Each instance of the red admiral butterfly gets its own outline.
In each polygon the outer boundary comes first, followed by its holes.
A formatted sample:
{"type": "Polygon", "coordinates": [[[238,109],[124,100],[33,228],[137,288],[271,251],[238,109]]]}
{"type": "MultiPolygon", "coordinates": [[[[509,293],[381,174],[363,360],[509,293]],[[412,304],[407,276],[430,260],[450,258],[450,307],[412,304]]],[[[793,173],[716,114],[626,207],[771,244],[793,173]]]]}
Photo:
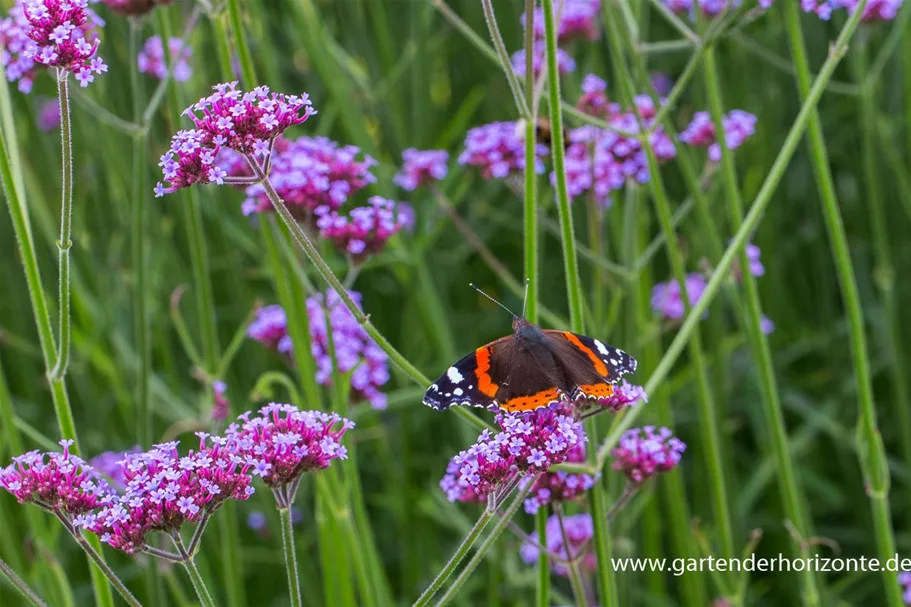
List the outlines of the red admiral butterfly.
{"type": "Polygon", "coordinates": [[[565,399],[608,398],[613,394],[615,384],[626,374],[635,372],[638,362],[627,353],[587,336],[559,330],[544,330],[514,314],[513,335],[500,338],[477,349],[457,362],[429,387],[424,396],[422,403],[440,411],[454,405],[466,405],[513,412],[534,410],[565,399]]]}

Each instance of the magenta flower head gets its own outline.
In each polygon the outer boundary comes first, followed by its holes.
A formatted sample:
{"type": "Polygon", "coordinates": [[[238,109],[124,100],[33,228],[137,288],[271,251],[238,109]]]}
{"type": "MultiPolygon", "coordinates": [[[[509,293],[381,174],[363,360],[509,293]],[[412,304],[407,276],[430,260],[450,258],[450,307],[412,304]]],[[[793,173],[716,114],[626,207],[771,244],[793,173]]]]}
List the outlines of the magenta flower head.
{"type": "MultiPolygon", "coordinates": [[[[518,122],[496,122],[470,129],[466,135],[465,148],[458,158],[458,164],[479,167],[485,179],[497,178],[502,179],[512,174],[525,172],[524,130],[518,122]]],[[[540,174],[544,173],[544,164],[542,158],[548,155],[549,151],[547,146],[539,142],[536,145],[535,173],[540,174]]]]}
{"type": "MultiPolygon", "coordinates": [[[[138,68],[140,72],[150,74],[160,79],[164,79],[168,73],[168,59],[160,36],[153,36],[147,40],[137,57],[138,68]]],[[[180,38],[170,38],[168,42],[168,49],[172,62],[174,60],[173,77],[176,82],[183,82],[189,79],[192,73],[189,63],[192,52],[192,47],[184,44],[180,38]]]]}
{"type": "Polygon", "coordinates": [[[682,441],[674,437],[669,429],[665,428],[656,429],[652,426],[628,430],[620,439],[618,446],[612,450],[613,461],[612,468],[623,472],[631,483],[638,486],[657,473],[670,471],[679,463],[686,446],[682,441]]]}
{"type": "Polygon", "coordinates": [[[403,151],[403,165],[399,173],[394,176],[394,182],[405,190],[412,191],[423,185],[444,179],[448,172],[448,165],[449,153],[444,150],[428,150],[424,151],[413,148],[409,148],[403,151]]]}
{"type": "MultiPolygon", "coordinates": [[[[573,501],[593,487],[597,477],[592,475],[581,473],[572,473],[559,470],[544,472],[531,488],[530,495],[524,502],[524,508],[527,513],[534,514],[541,508],[553,502],[573,501]]],[[[579,442],[568,450],[566,461],[572,463],[585,463],[585,447],[583,442],[579,442]]]]}
{"type": "Polygon", "coordinates": [[[520,549],[520,556],[527,564],[535,564],[538,560],[541,546],[547,549],[548,554],[553,556],[551,567],[555,574],[565,577],[569,575],[568,563],[574,561],[578,563],[582,571],[590,572],[596,570],[596,561],[591,549],[594,532],[593,523],[590,513],[564,516],[562,523],[557,515],[550,516],[545,527],[546,538],[540,539],[536,531],[530,535],[531,542],[524,543],[520,549]]]}
{"type": "MultiPolygon", "coordinates": [[[[721,147],[717,142],[714,124],[707,112],[697,112],[690,123],[684,131],[680,133],[679,139],[685,143],[698,147],[708,147],[708,157],[713,162],[719,162],[721,158],[721,147]]],[[[755,133],[756,116],[741,110],[733,110],[723,118],[726,146],[731,150],[736,149],[755,133]]]]}
{"type": "Polygon", "coordinates": [[[127,454],[121,463],[126,484],[126,491],[119,496],[109,495],[99,511],[75,518],[74,525],[98,534],[102,541],[117,549],[131,554],[145,549],[149,532],[159,531],[172,535],[178,532],[185,523],[199,523],[214,512],[228,499],[246,500],[253,492],[250,463],[227,446],[228,440],[221,437],[210,437],[207,433],[197,432],[200,439],[199,452],[191,451],[183,458],[177,453],[177,441],[158,445],[148,452],[139,454],[127,454]]]}
{"type": "Polygon", "coordinates": [[[283,308],[278,305],[271,305],[259,309],[247,330],[247,336],[259,342],[267,348],[290,355],[290,341],[287,328],[287,317],[283,308]]]}
{"type": "Polygon", "coordinates": [[[126,482],[121,465],[121,461],[128,455],[142,453],[142,448],[136,444],[132,449],[125,451],[114,451],[104,452],[94,457],[89,461],[89,465],[96,469],[98,472],[108,478],[111,482],[111,486],[116,490],[121,491],[125,489],[126,482]]]}
{"type": "Polygon", "coordinates": [[[86,513],[99,506],[107,496],[112,495],[112,490],[99,472],[68,450],[74,441],[62,439],[59,443],[63,448],[63,453],[32,451],[13,458],[13,463],[5,468],[0,468],[0,486],[14,496],[20,504],[31,503],[64,517],[86,513]]]}
{"type": "MultiPolygon", "coordinates": [[[[540,76],[542,72],[546,70],[546,46],[543,40],[536,40],[533,46],[532,53],[532,65],[533,73],[536,78],[540,76]]],[[[558,73],[562,75],[573,72],[576,68],[575,60],[563,49],[557,48],[557,59],[558,73]]],[[[512,55],[511,60],[513,70],[518,77],[525,78],[526,62],[526,56],[525,49],[521,49],[512,55]]]]}
{"type": "Polygon", "coordinates": [[[348,254],[355,264],[382,250],[388,240],[404,227],[409,226],[413,214],[409,207],[403,203],[398,203],[376,195],[368,199],[368,206],[354,208],[349,211],[347,217],[322,206],[315,211],[318,218],[316,223],[320,236],[333,242],[338,249],[348,254]]]}
{"type": "Polygon", "coordinates": [[[3,47],[3,63],[10,81],[19,81],[19,90],[29,93],[38,67],[43,66],[74,74],[80,85],[84,87],[94,80],[94,75],[107,71],[107,67],[96,53],[100,42],[97,33],[103,22],[88,6],[88,0],[18,0],[0,26],[0,41],[3,47]]]}
{"type": "MultiPolygon", "coordinates": [[[[290,211],[298,220],[314,225],[316,210],[323,207],[331,211],[339,209],[351,196],[376,180],[370,169],[378,163],[368,155],[362,155],[360,149],[350,145],[342,146],[325,137],[302,137],[290,142],[279,138],[276,142],[276,151],[273,155],[270,182],[284,201],[290,211]]],[[[248,186],[242,209],[246,215],[274,210],[261,183],[248,186]]]]}
{"type": "Polygon", "coordinates": [[[449,501],[485,502],[500,490],[512,486],[522,474],[535,474],[546,471],[550,466],[566,461],[570,451],[574,446],[587,440],[580,423],[576,421],[562,408],[552,406],[520,414],[499,414],[496,419],[502,430],[494,435],[488,430],[484,431],[473,446],[455,456],[447,467],[447,471],[440,484],[449,501]]]}
{"type": "Polygon", "coordinates": [[[174,0],[99,0],[103,3],[110,7],[113,12],[128,16],[137,16],[145,14],[153,10],[156,6],[172,4],[174,0]]]}
{"type": "MultiPolygon", "coordinates": [[[[600,0],[562,0],[562,13],[560,13],[560,0],[553,2],[553,11],[555,16],[561,15],[557,26],[557,37],[560,44],[576,38],[582,38],[590,40],[597,40],[599,33],[600,0]]],[[[534,9],[534,34],[536,39],[543,40],[545,36],[543,7],[534,9]]],[[[524,11],[520,19],[523,28],[527,28],[527,19],[524,11]]]]}
{"type": "MultiPolygon", "coordinates": [[[[679,320],[683,318],[685,310],[680,284],[675,279],[664,283],[658,283],[653,287],[651,301],[652,308],[663,318],[673,320],[679,320]]],[[[694,305],[700,298],[706,287],[706,279],[702,274],[692,273],[685,277],[685,288],[690,304],[694,305]]]]}
{"type": "Polygon", "coordinates": [[[309,472],[328,468],[333,459],[347,459],[347,449],[340,443],[343,435],[354,427],[354,423],[335,414],[316,411],[303,411],[290,404],[269,403],[254,416],[249,411],[238,417],[240,424],[231,424],[226,432],[227,448],[240,457],[251,467],[252,473],[273,489],[280,508],[290,507],[302,475],[309,472]]]}
{"type": "Polygon", "coordinates": [[[620,106],[609,101],[606,93],[607,89],[607,82],[594,74],[587,74],[583,80],[581,89],[582,93],[577,103],[577,108],[585,113],[595,117],[606,118],[620,112],[620,106]]]}

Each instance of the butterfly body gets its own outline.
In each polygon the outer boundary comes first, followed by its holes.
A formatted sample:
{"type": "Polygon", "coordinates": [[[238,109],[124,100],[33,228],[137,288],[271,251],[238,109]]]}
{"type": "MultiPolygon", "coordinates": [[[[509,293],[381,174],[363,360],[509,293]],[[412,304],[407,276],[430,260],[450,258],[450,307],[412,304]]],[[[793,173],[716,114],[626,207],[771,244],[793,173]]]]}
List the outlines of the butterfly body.
{"type": "Polygon", "coordinates": [[[425,393],[423,403],[435,409],[445,409],[454,405],[467,405],[511,412],[532,410],[568,399],[607,398],[613,394],[613,386],[623,375],[636,371],[636,360],[624,352],[590,337],[564,331],[542,329],[522,318],[516,318],[513,323],[513,334],[499,339],[478,348],[452,365],[425,393]]]}

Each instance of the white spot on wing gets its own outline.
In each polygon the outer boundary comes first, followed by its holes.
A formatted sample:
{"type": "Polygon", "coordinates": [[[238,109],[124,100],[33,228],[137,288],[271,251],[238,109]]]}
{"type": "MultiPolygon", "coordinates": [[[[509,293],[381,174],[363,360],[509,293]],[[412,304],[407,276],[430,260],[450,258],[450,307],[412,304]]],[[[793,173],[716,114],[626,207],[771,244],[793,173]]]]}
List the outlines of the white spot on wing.
{"type": "Polygon", "coordinates": [[[450,367],[447,371],[447,376],[450,381],[455,384],[459,384],[464,378],[456,367],[450,367]]]}
{"type": "Polygon", "coordinates": [[[462,396],[463,392],[464,391],[460,388],[456,388],[453,390],[453,394],[454,394],[457,396],[462,396]]]}
{"type": "Polygon", "coordinates": [[[601,342],[595,338],[594,342],[599,353],[600,353],[604,356],[608,356],[609,352],[605,345],[601,342]]]}

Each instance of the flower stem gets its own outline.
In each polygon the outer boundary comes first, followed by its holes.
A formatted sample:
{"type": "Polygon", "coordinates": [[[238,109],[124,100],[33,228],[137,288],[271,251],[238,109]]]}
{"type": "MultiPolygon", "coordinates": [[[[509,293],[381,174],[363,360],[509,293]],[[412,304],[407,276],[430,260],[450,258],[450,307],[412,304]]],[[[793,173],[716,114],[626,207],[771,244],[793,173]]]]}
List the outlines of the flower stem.
{"type": "Polygon", "coordinates": [[[287,506],[283,508],[279,508],[279,512],[281,523],[283,551],[289,586],[291,603],[292,607],[302,607],[301,591],[294,540],[294,536],[291,515],[290,507],[287,506]]]}
{"type": "MultiPolygon", "coordinates": [[[[532,115],[526,100],[523,96],[522,88],[516,75],[512,68],[508,54],[497,24],[492,0],[481,0],[485,18],[499,62],[504,71],[508,83],[513,96],[516,107],[521,117],[527,122],[532,121],[532,115]]],[[[526,80],[533,80],[532,72],[526,72],[526,80]]],[[[530,56],[528,48],[526,57],[530,56]]],[[[527,28],[530,32],[532,28],[527,28]]]]}
{"type": "Polygon", "coordinates": [[[536,323],[538,314],[538,233],[536,199],[536,133],[537,109],[534,98],[533,56],[534,34],[534,10],[535,0],[525,0],[526,28],[525,44],[526,60],[525,99],[529,114],[525,122],[525,174],[523,215],[524,231],[524,267],[528,290],[525,315],[530,322],[536,323]]]}
{"type": "Polygon", "coordinates": [[[493,516],[496,511],[486,507],[480,516],[447,563],[433,581],[414,603],[412,607],[423,607],[429,604],[431,599],[453,573],[458,565],[478,540],[482,532],[493,516]]]}
{"type": "MultiPolygon", "coordinates": [[[[538,567],[538,581],[536,589],[536,607],[548,607],[550,604],[550,560],[549,555],[546,549],[540,549],[537,565],[538,567]]],[[[548,517],[546,508],[540,508],[536,516],[536,524],[537,536],[540,542],[546,543],[546,526],[548,517]]]]}
{"type": "MultiPolygon", "coordinates": [[[[884,446],[877,425],[862,309],[843,220],[840,212],[820,119],[814,107],[808,118],[808,142],[823,209],[823,213],[847,315],[858,400],[858,420],[856,432],[856,447],[864,477],[866,493],[870,499],[878,556],[883,559],[893,558],[895,551],[895,542],[888,497],[890,486],[890,478],[884,446]]],[[[792,55],[797,70],[800,98],[810,98],[812,94],[809,85],[810,74],[802,32],[800,28],[798,7],[785,3],[786,20],[792,55]]],[[[896,580],[896,572],[882,571],[888,605],[897,607],[903,604],[900,587],[896,580]]],[[[857,28],[868,1],[862,0],[854,9],[835,48],[845,52],[845,33],[857,28]]]]}
{"type": "Polygon", "coordinates": [[[54,366],[50,373],[52,380],[64,378],[68,366],[70,351],[70,256],[72,224],[72,184],[73,176],[71,130],[68,87],[68,70],[58,69],[57,73],[58,95],[60,118],[62,157],[62,191],[60,236],[57,242],[59,274],[59,329],[58,333],[59,345],[54,366]]]}
{"type": "Polygon", "coordinates": [[[111,584],[131,607],[142,607],[142,605],[119,578],[113,570],[106,562],[102,556],[91,546],[83,534],[78,530],[73,528],[69,522],[61,518],[61,520],[76,540],[103,575],[109,580],[111,584]]]}
{"type": "Polygon", "coordinates": [[[182,563],[190,579],[202,607],[215,607],[215,603],[195,563],[194,557],[188,553],[180,536],[176,531],[172,536],[175,545],[182,558],[182,563]]]}
{"type": "Polygon", "coordinates": [[[582,554],[576,555],[572,554],[571,547],[565,528],[565,518],[561,502],[555,502],[554,508],[558,517],[562,542],[568,559],[567,565],[572,589],[577,607],[588,607],[588,603],[578,567],[578,557],[582,554]]]}
{"type": "MultiPolygon", "coordinates": [[[[451,601],[462,587],[470,576],[493,546],[531,490],[540,475],[538,474],[531,478],[522,488],[509,506],[503,513],[484,541],[478,548],[474,555],[440,600],[436,603],[436,607],[441,607],[451,601]]],[[[489,519],[492,513],[485,513],[489,519]]],[[[464,552],[460,557],[464,556],[464,552]]]]}
{"type": "Polygon", "coordinates": [[[0,571],[7,579],[30,603],[36,607],[49,607],[12,569],[0,558],[0,571]]]}

